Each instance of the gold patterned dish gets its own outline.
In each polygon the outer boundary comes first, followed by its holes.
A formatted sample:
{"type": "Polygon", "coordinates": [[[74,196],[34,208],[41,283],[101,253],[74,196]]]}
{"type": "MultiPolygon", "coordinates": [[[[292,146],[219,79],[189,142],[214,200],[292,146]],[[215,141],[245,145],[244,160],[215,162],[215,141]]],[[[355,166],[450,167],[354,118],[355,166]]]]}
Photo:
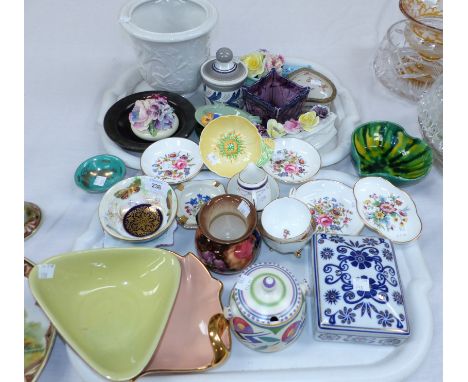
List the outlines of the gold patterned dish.
{"type": "Polygon", "coordinates": [[[416,205],[408,194],[383,178],[379,177],[366,177],[360,179],[355,185],[353,190],[356,201],[358,213],[363,221],[367,226],[395,243],[400,244],[410,242],[418,238],[422,229],[422,223],[416,209],[416,205]]]}
{"type": "Polygon", "coordinates": [[[47,361],[54,343],[56,335],[56,331],[42,310],[40,309],[30,291],[28,277],[35,264],[24,258],[24,382],[36,382],[47,361]]]}
{"type": "Polygon", "coordinates": [[[123,221],[124,229],[133,236],[142,237],[150,235],[156,232],[162,223],[162,214],[160,209],[149,204],[141,204],[131,208],[124,216],[123,221]]]}
{"type": "Polygon", "coordinates": [[[255,163],[261,158],[262,152],[262,140],[255,126],[248,120],[240,116],[232,115],[218,117],[209,123],[203,130],[201,134],[199,147],[203,162],[208,168],[208,169],[221,176],[230,178],[244,169],[250,162],[255,163]]]}
{"type": "Polygon", "coordinates": [[[202,206],[212,199],[213,197],[224,194],[225,192],[224,186],[216,180],[199,180],[197,181],[190,181],[186,183],[179,184],[174,190],[176,194],[178,202],[177,220],[184,228],[191,229],[196,229],[198,225],[196,220],[196,216],[202,206]]]}
{"type": "Polygon", "coordinates": [[[118,239],[135,242],[152,240],[165,232],[171,225],[175,218],[177,209],[177,199],[175,193],[166,182],[149,176],[137,176],[121,181],[108,190],[102,199],[99,208],[99,219],[104,230],[112,236],[118,239]],[[145,205],[144,209],[141,205],[145,205]]]}
{"type": "Polygon", "coordinates": [[[24,239],[28,238],[36,232],[40,225],[42,220],[42,213],[40,208],[36,204],[29,202],[24,202],[24,239]]]}
{"type": "Polygon", "coordinates": [[[179,289],[181,274],[181,266],[174,253],[161,249],[145,248],[113,248],[71,252],[50,258],[34,267],[29,276],[29,285],[33,295],[65,341],[96,371],[110,380],[124,381],[133,378],[143,371],[150,360],[164,333],[179,289]]]}

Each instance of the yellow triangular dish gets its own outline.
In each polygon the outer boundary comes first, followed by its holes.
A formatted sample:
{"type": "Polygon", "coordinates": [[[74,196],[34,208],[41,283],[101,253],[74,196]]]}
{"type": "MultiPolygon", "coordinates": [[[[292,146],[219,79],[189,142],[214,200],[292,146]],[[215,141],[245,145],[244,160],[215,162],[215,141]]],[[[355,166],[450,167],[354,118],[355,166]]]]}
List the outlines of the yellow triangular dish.
{"type": "Polygon", "coordinates": [[[29,285],[34,296],[53,324],[64,339],[85,361],[99,373],[109,379],[116,380],[128,380],[139,374],[150,360],[163,334],[179,288],[181,273],[180,263],[173,253],[161,249],[143,248],[111,248],[68,253],[51,258],[33,268],[29,277],[29,285]]]}

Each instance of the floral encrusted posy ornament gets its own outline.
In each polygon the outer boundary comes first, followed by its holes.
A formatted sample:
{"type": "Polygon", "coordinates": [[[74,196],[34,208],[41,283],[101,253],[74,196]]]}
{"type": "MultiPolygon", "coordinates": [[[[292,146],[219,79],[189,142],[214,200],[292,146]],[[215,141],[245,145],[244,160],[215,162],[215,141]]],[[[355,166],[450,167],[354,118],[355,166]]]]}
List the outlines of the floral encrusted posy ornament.
{"type": "Polygon", "coordinates": [[[322,233],[314,235],[312,245],[315,279],[316,307],[316,324],[315,337],[320,340],[346,342],[369,343],[389,345],[397,345],[408,339],[410,332],[398,269],[392,245],[389,240],[379,237],[345,236],[322,233]]]}
{"type": "MultiPolygon", "coordinates": [[[[178,118],[174,111],[173,107],[168,102],[167,97],[159,94],[154,94],[142,100],[137,100],[129,116],[130,125],[132,130],[138,136],[143,139],[147,136],[158,139],[166,137],[170,135],[169,131],[176,130],[178,126],[178,118]]],[[[152,141],[156,139],[148,139],[152,141]]]]}
{"type": "Polygon", "coordinates": [[[274,119],[268,120],[266,130],[268,136],[274,138],[282,137],[288,135],[295,135],[304,132],[312,132],[320,122],[322,120],[326,119],[330,113],[329,107],[319,105],[315,105],[310,111],[302,114],[296,119],[290,119],[282,124],[274,119]]]}
{"type": "Polygon", "coordinates": [[[282,70],[285,60],[283,55],[279,54],[275,54],[268,51],[264,49],[260,49],[257,51],[252,52],[241,57],[241,61],[245,64],[248,70],[248,79],[255,81],[263,77],[270,72],[270,70],[274,68],[278,74],[282,75],[282,70]]]}

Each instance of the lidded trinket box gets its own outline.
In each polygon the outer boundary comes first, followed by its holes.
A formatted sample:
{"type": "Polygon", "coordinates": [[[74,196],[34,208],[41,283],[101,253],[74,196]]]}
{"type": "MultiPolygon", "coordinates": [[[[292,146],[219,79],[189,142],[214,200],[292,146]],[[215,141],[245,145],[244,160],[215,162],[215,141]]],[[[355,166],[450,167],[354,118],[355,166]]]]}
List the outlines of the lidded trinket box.
{"type": "Polygon", "coordinates": [[[293,274],[282,266],[272,263],[258,263],[249,267],[241,274],[230,295],[230,306],[225,309],[225,315],[230,321],[230,325],[236,336],[243,344],[252,349],[264,352],[272,352],[282,350],[298,338],[303,328],[306,314],[305,296],[309,289],[308,285],[305,281],[299,284],[293,274]]]}
{"type": "Polygon", "coordinates": [[[225,104],[232,107],[241,108],[244,106],[241,87],[247,77],[248,71],[244,63],[240,61],[233,61],[233,52],[228,48],[224,47],[217,50],[216,55],[216,59],[211,59],[205,62],[201,67],[201,74],[204,85],[205,100],[206,104],[214,104],[218,103],[225,104]]]}
{"type": "Polygon", "coordinates": [[[316,305],[314,313],[314,335],[317,340],[384,345],[399,345],[409,338],[410,332],[401,283],[393,247],[389,240],[376,236],[372,237],[331,235],[323,233],[313,237],[312,245],[315,282],[315,293],[316,305]]]}

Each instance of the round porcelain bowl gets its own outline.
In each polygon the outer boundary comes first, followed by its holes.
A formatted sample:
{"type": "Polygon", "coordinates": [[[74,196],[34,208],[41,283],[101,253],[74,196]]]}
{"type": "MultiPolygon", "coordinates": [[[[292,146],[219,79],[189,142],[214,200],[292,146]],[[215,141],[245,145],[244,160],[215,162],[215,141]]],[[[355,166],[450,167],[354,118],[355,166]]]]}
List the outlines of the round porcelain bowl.
{"type": "Polygon", "coordinates": [[[314,232],[314,227],[312,224],[310,213],[308,207],[302,202],[296,199],[285,197],[273,201],[266,206],[262,214],[259,226],[260,231],[264,240],[269,247],[281,253],[291,253],[300,251],[310,239],[314,232]]]}
{"type": "Polygon", "coordinates": [[[140,71],[143,77],[151,87],[183,94],[193,93],[201,83],[200,67],[209,58],[209,34],[217,22],[217,10],[208,0],[177,0],[165,1],[143,0],[133,0],[124,6],[120,13],[120,23],[130,36],[140,63],[140,71]]]}

